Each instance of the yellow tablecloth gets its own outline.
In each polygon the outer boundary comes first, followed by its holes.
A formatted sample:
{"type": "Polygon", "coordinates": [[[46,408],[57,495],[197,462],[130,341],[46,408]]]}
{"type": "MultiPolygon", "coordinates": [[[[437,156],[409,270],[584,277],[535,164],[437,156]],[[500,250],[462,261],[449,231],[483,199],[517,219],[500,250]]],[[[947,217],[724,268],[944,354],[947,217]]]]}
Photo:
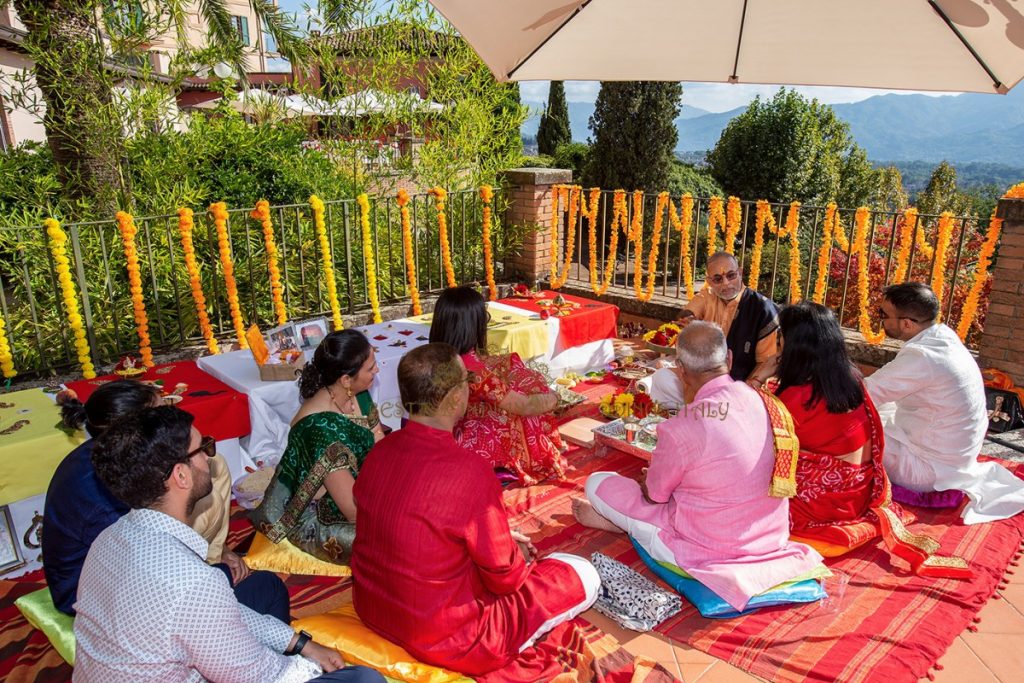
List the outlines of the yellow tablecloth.
{"type": "Polygon", "coordinates": [[[86,439],[84,431],[76,431],[71,435],[60,428],[60,411],[51,397],[38,388],[0,394],[0,505],[4,505],[45,492],[56,467],[71,450],[86,439]],[[14,431],[4,433],[20,421],[28,422],[14,431]]]}
{"type": "MultiPolygon", "coordinates": [[[[524,360],[548,353],[548,324],[545,320],[533,319],[503,310],[496,309],[491,311],[491,320],[488,326],[488,348],[490,352],[501,353],[517,352],[524,360]]],[[[407,319],[412,322],[430,325],[432,321],[432,314],[424,314],[407,319]]]]}

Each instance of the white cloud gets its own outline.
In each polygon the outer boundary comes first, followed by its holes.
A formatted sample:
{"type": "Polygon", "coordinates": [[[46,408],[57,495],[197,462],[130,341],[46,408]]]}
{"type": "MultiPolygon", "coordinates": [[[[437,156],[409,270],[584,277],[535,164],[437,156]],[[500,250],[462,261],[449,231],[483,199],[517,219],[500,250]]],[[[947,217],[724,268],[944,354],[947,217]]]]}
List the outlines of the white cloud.
{"type": "MultiPolygon", "coordinates": [[[[736,85],[721,83],[684,83],[683,103],[713,112],[723,112],[748,104],[759,94],[763,98],[771,98],[782,85],[752,85],[746,84],[736,85]]],[[[958,93],[945,93],[824,86],[797,86],[793,88],[807,98],[815,98],[826,104],[832,104],[856,102],[873,96],[891,93],[900,94],[921,94],[933,96],[940,96],[958,93]]]]}

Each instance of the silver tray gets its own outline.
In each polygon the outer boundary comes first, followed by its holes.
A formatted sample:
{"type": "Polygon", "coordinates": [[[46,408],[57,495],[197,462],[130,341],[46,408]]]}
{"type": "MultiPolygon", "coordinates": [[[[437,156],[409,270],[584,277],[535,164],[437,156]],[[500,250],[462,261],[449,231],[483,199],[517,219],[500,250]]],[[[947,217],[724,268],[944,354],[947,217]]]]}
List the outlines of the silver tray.
{"type": "Polygon", "coordinates": [[[657,444],[657,439],[650,427],[664,421],[666,419],[658,416],[649,416],[639,421],[640,427],[633,443],[627,443],[625,439],[625,429],[623,419],[618,419],[593,429],[596,441],[606,446],[617,449],[646,460],[650,459],[651,455],[657,444]]]}

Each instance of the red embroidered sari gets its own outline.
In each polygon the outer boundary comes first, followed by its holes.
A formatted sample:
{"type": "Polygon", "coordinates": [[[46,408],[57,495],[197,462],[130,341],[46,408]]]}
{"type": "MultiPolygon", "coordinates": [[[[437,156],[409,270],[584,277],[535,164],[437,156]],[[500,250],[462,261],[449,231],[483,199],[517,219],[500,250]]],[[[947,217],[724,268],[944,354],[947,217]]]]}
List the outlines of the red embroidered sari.
{"type": "Polygon", "coordinates": [[[788,388],[777,396],[791,412],[800,444],[800,453],[796,471],[797,493],[790,501],[791,530],[796,537],[852,549],[880,535],[891,553],[905,560],[919,575],[967,578],[972,574],[962,558],[935,556],[940,546],[931,538],[910,533],[905,525],[913,521],[914,517],[892,501],[890,483],[883,466],[884,438],[881,421],[873,403],[866,392],[863,406],[843,414],[829,413],[823,400],[806,408],[812,392],[810,384],[788,388]],[[866,446],[871,457],[859,466],[845,461],[840,457],[866,446]]]}
{"type": "Polygon", "coordinates": [[[485,458],[495,468],[503,467],[516,474],[525,485],[531,485],[552,476],[564,478],[565,463],[562,453],[565,447],[557,430],[557,425],[551,415],[527,416],[512,415],[498,406],[512,390],[525,395],[549,392],[543,376],[527,367],[517,354],[480,357],[474,351],[461,356],[467,369],[477,376],[477,382],[470,384],[469,403],[466,414],[454,430],[456,440],[466,449],[485,458]]]}

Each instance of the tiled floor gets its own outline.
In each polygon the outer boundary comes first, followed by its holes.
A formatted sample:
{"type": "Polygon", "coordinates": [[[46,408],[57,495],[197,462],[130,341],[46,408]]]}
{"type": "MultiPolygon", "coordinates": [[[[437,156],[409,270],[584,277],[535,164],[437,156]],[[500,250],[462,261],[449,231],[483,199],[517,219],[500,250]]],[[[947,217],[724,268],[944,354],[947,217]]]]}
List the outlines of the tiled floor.
{"type": "MultiPolygon", "coordinates": [[[[942,669],[934,672],[936,683],[1020,683],[1024,678],[1024,566],[1010,568],[1016,573],[1006,576],[1010,584],[997,592],[1002,598],[991,600],[982,610],[976,632],[966,632],[956,639],[939,663],[942,669]]],[[[757,681],[761,679],[695,649],[674,643],[659,634],[642,634],[625,630],[592,609],[582,616],[619,639],[626,650],[635,655],[650,657],[686,683],[736,683],[757,681]]]]}

